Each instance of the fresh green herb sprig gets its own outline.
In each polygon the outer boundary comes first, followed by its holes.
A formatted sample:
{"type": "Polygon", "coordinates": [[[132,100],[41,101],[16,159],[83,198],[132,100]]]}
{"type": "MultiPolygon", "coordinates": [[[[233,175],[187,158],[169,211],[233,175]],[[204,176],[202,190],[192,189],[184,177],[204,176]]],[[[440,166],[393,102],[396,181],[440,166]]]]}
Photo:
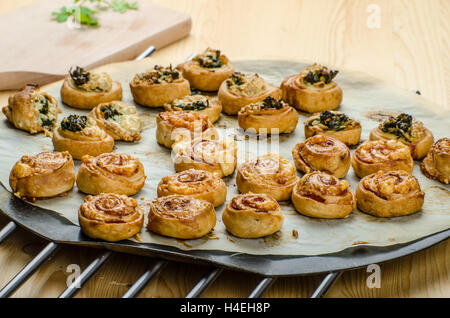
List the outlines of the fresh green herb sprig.
{"type": "Polygon", "coordinates": [[[71,16],[74,20],[74,21],[82,25],[93,26],[98,26],[99,22],[96,16],[97,11],[85,5],[86,2],[89,2],[99,10],[104,10],[109,8],[115,11],[120,13],[124,13],[129,10],[138,10],[138,5],[137,1],[129,2],[125,0],[74,0],[74,4],[68,7],[64,6],[59,9],[59,11],[55,11],[50,14],[54,17],[57,22],[61,23],[66,22],[71,16]]]}

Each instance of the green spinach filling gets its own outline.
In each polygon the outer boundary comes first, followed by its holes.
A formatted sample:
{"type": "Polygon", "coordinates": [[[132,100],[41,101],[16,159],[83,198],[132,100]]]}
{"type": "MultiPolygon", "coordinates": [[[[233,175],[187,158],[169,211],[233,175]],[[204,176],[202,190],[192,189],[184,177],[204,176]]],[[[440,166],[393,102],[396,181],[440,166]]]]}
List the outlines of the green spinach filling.
{"type": "Polygon", "coordinates": [[[333,71],[334,70],[328,70],[327,68],[323,67],[322,68],[310,71],[308,73],[304,78],[304,81],[308,83],[313,84],[320,82],[322,82],[326,84],[328,84],[334,79],[338,72],[337,70],[333,71]]]}
{"type": "Polygon", "coordinates": [[[325,111],[320,113],[318,120],[314,120],[310,122],[309,121],[309,126],[315,125],[316,124],[320,124],[325,126],[330,130],[338,131],[343,130],[349,125],[351,121],[349,117],[347,115],[340,113],[334,113],[329,111],[325,111]]]}
{"type": "Polygon", "coordinates": [[[73,132],[77,132],[83,130],[86,126],[87,128],[87,116],[71,115],[68,116],[61,121],[61,128],[64,130],[72,131],[73,132]]]}
{"type": "Polygon", "coordinates": [[[391,134],[396,136],[399,138],[405,138],[406,140],[410,140],[412,136],[413,120],[413,116],[403,113],[402,113],[396,117],[391,117],[387,120],[382,123],[380,127],[383,132],[391,134]]]}
{"type": "Polygon", "coordinates": [[[280,100],[273,99],[275,98],[268,96],[270,97],[266,97],[263,101],[263,103],[261,108],[265,109],[270,108],[280,109],[284,107],[285,105],[280,98],[280,100]]]}
{"type": "Polygon", "coordinates": [[[220,57],[221,53],[220,50],[216,50],[203,56],[200,56],[196,58],[201,67],[206,68],[218,68],[222,66],[222,61],[221,63],[220,57]]]}
{"type": "Polygon", "coordinates": [[[105,120],[112,119],[114,120],[114,117],[117,116],[121,116],[122,114],[112,105],[107,105],[102,108],[101,109],[101,110],[104,115],[105,120]]]}
{"type": "Polygon", "coordinates": [[[69,71],[69,73],[76,86],[80,86],[87,83],[89,81],[90,77],[90,73],[82,68],[78,66],[74,66],[76,67],[72,67],[69,71]]]}
{"type": "Polygon", "coordinates": [[[207,109],[205,108],[209,107],[209,100],[207,99],[203,100],[201,100],[188,103],[176,104],[175,106],[176,108],[180,108],[187,111],[202,110],[207,109]]]}
{"type": "Polygon", "coordinates": [[[230,86],[233,84],[237,86],[244,84],[245,82],[243,74],[239,72],[234,72],[231,76],[229,80],[227,81],[227,85],[230,86]]]}

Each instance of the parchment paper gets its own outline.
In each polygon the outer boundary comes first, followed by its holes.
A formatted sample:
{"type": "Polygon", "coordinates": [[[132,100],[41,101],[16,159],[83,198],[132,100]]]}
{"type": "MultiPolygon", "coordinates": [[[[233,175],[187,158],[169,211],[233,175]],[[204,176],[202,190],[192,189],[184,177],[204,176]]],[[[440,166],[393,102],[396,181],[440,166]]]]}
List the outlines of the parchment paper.
{"type": "MultiPolygon", "coordinates": [[[[238,239],[227,232],[220,217],[225,204],[217,208],[217,224],[209,236],[195,240],[177,240],[148,232],[144,226],[139,236],[143,243],[153,243],[173,246],[183,250],[195,249],[228,251],[236,253],[284,255],[315,255],[336,252],[358,244],[385,246],[411,241],[450,228],[450,187],[429,179],[421,173],[418,162],[416,162],[413,174],[417,177],[425,194],[425,202],[422,210],[414,215],[389,219],[372,217],[356,210],[347,219],[331,220],[314,219],[297,214],[290,202],[280,203],[285,218],[282,230],[268,237],[257,239],[238,239]],[[298,231],[298,238],[293,236],[293,230],[298,231]]],[[[439,112],[437,106],[412,93],[394,88],[362,73],[340,71],[336,79],[343,89],[344,98],[339,110],[362,122],[362,141],[367,140],[371,129],[377,125],[377,121],[389,112],[407,112],[422,121],[433,133],[436,140],[449,134],[449,112],[439,112]]],[[[155,117],[158,111],[136,106],[146,122],[140,143],[117,142],[115,151],[130,154],[139,158],[144,165],[147,178],[145,188],[134,197],[142,204],[156,197],[156,187],[163,176],[175,173],[169,150],[157,144],[155,136],[155,117]]],[[[304,140],[303,123],[309,114],[302,113],[295,133],[279,136],[280,146],[276,148],[273,137],[258,145],[254,137],[247,138],[238,130],[237,118],[223,115],[215,125],[223,134],[235,139],[238,144],[238,164],[270,151],[277,152],[292,162],[291,151],[295,144],[304,140]]],[[[41,134],[33,136],[14,128],[3,116],[0,122],[0,181],[10,190],[8,179],[11,168],[22,155],[54,150],[50,139],[41,134]]],[[[271,83],[279,85],[283,78],[305,68],[305,63],[280,61],[242,61],[234,63],[238,71],[257,73],[271,83]]],[[[38,201],[33,204],[58,212],[77,225],[77,211],[85,196],[75,187],[67,196],[38,201]]],[[[109,73],[116,80],[121,81],[124,91],[124,101],[133,105],[128,83],[135,73],[141,71],[130,63],[109,73]]],[[[224,179],[228,186],[227,202],[238,193],[234,174],[224,179]]],[[[64,105],[60,102],[63,112],[58,119],[71,114],[87,114],[87,111],[77,110],[64,105]]],[[[354,191],[359,181],[351,167],[346,178],[354,191]]],[[[60,100],[60,83],[47,86],[45,90],[60,100]]],[[[81,165],[76,161],[76,169],[81,165]]]]}

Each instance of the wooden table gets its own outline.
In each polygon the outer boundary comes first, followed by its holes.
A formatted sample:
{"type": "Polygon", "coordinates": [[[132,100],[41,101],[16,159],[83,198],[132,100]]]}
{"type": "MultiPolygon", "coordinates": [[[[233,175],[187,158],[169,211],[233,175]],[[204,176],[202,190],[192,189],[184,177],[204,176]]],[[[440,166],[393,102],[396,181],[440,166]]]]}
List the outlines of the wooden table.
{"type": "MultiPolygon", "coordinates": [[[[450,2],[446,0],[356,0],[352,1],[310,0],[152,0],[157,3],[188,12],[193,18],[193,28],[191,36],[159,51],[150,57],[151,61],[169,60],[176,63],[208,46],[219,48],[233,59],[262,58],[300,59],[320,62],[342,68],[364,71],[398,87],[412,91],[419,90],[424,98],[432,100],[441,107],[450,108],[450,21],[450,2]]],[[[368,274],[364,269],[345,272],[328,293],[327,297],[450,297],[450,244],[448,240],[430,249],[402,259],[381,265],[381,289],[370,289],[365,285],[368,274]]],[[[12,297],[57,297],[66,287],[66,269],[69,264],[79,264],[83,270],[101,251],[67,246],[58,251],[56,255],[47,261],[12,297]]],[[[77,297],[120,297],[153,260],[130,255],[116,254],[81,290],[77,297]]],[[[0,247],[0,287],[6,283],[46,245],[44,241],[19,228],[0,247]]],[[[201,266],[172,263],[145,288],[139,297],[183,297],[208,269],[201,266]]],[[[202,296],[207,297],[246,297],[259,281],[260,277],[226,270],[202,296]]],[[[306,297],[310,295],[324,275],[280,279],[266,292],[265,297],[306,297]]],[[[0,1],[0,15],[37,0],[0,1]]],[[[5,104],[8,92],[0,93],[0,104],[5,104]]],[[[1,215],[0,226],[4,226],[8,220],[1,215]]]]}

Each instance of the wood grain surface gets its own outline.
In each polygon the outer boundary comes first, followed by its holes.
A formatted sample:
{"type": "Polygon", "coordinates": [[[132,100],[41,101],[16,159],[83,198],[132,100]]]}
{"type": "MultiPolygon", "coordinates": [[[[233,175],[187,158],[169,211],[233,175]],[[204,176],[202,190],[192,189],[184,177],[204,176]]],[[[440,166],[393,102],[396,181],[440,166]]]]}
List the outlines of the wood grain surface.
{"type": "MultiPolygon", "coordinates": [[[[189,37],[159,51],[143,62],[149,65],[161,61],[178,62],[208,46],[219,48],[232,59],[275,58],[309,60],[368,73],[397,87],[414,92],[419,90],[423,97],[433,101],[441,107],[450,108],[450,20],[450,1],[446,0],[303,0],[155,0],[151,2],[184,11],[192,16],[193,28],[189,37]],[[380,14],[379,24],[371,19],[378,10],[380,14]]],[[[369,274],[363,269],[345,272],[330,290],[327,297],[450,297],[450,242],[447,240],[428,250],[381,265],[381,288],[367,288],[366,281],[369,274]]],[[[12,297],[55,297],[65,289],[67,276],[66,269],[69,264],[78,264],[83,270],[101,251],[68,246],[61,249],[20,288],[12,297]]],[[[130,255],[116,254],[80,291],[76,297],[120,297],[154,260],[130,255]]],[[[140,297],[183,297],[209,268],[201,266],[171,263],[141,292],[140,297]]],[[[45,242],[19,228],[0,247],[0,287],[6,283],[45,246],[45,242]]],[[[259,281],[261,277],[226,270],[202,297],[246,297],[259,281]]],[[[264,297],[309,297],[324,275],[303,277],[278,279],[264,297]]],[[[0,13],[9,12],[34,0],[0,1],[0,13]]],[[[0,94],[0,104],[5,104],[9,91],[0,94]]],[[[0,227],[7,223],[6,218],[0,216],[0,227]]]]}

